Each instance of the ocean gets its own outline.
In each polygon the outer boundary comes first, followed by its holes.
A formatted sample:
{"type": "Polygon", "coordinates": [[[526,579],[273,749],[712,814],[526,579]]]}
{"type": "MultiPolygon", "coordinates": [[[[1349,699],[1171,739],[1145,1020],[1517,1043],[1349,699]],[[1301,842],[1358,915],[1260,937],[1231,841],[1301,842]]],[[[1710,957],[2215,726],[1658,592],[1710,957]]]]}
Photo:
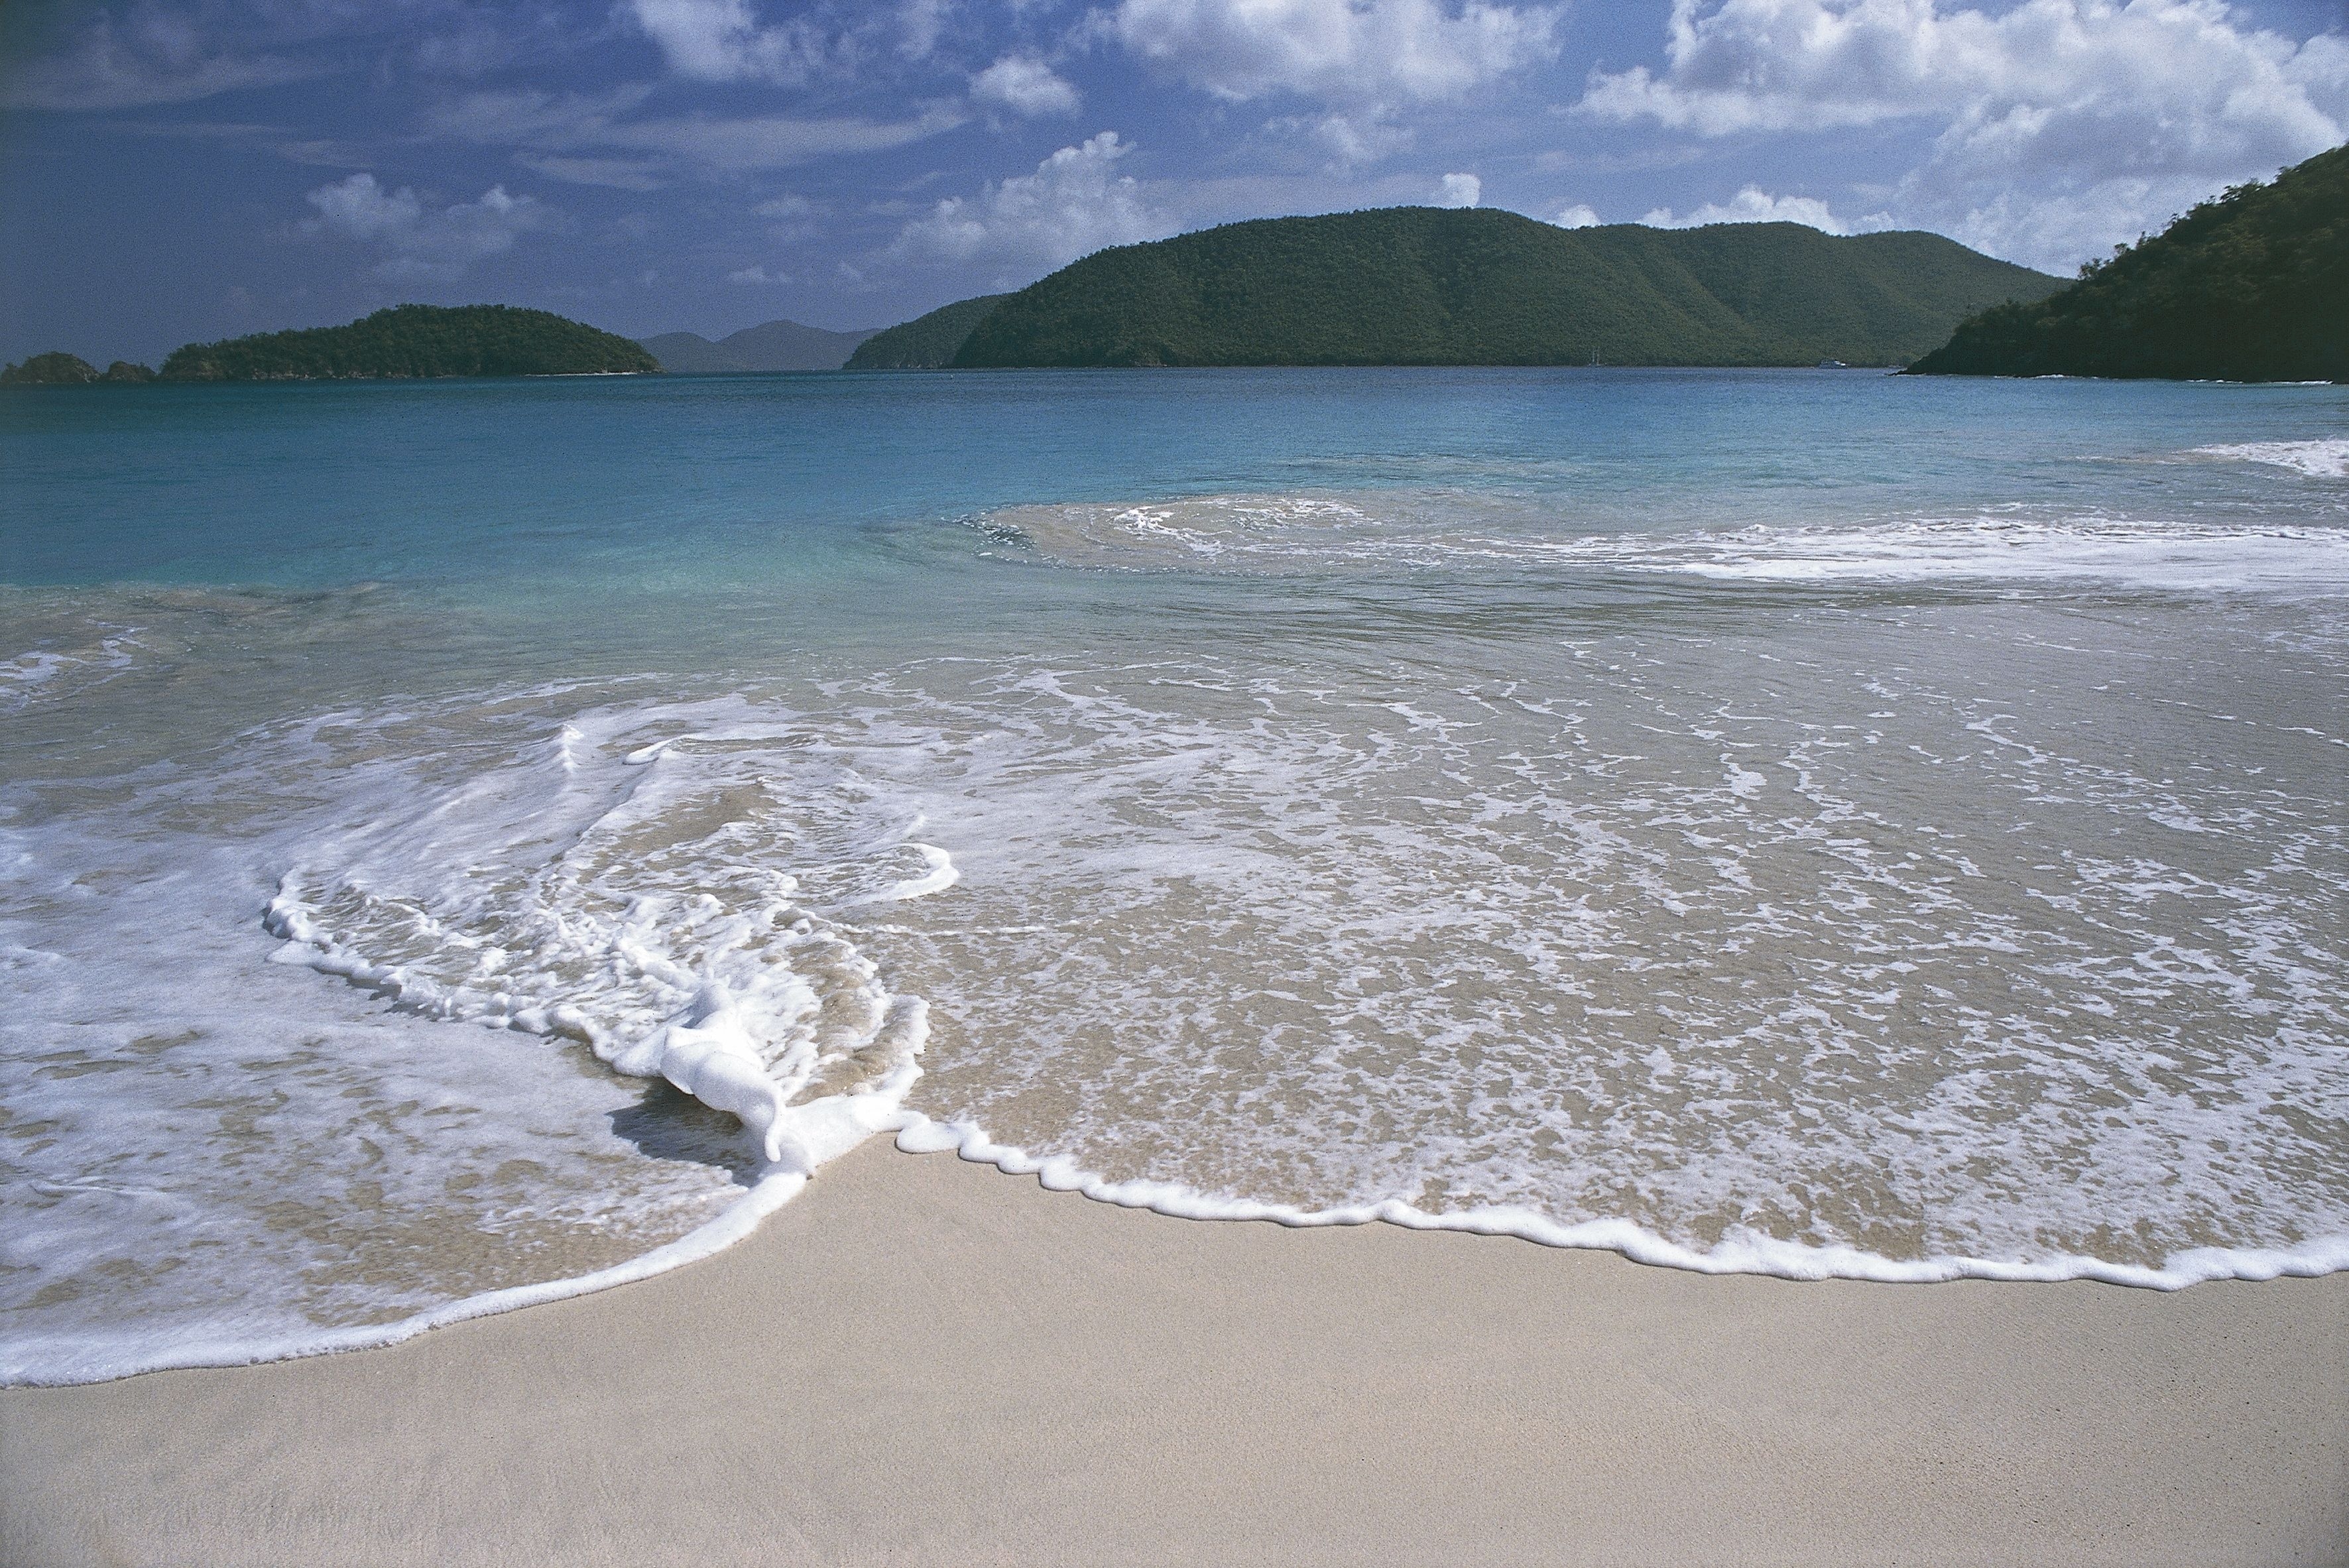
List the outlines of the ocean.
{"type": "Polygon", "coordinates": [[[1104,1200],[1183,1214],[1494,1230],[1692,1269],[1895,1280],[2089,1278],[2158,1287],[2349,1266],[2349,389],[1578,368],[848,375],[35,390],[0,401],[0,1382],[66,1382],[390,1341],[439,1323],[687,1264],[735,1239],[864,1137],[983,1159],[1104,1200]]]}

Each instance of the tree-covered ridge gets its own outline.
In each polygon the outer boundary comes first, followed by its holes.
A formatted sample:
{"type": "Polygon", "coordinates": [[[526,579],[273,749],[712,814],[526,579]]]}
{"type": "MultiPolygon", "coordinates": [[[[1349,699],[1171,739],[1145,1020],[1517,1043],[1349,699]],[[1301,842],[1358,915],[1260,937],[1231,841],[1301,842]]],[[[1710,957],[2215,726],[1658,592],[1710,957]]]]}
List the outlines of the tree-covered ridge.
{"type": "Polygon", "coordinates": [[[993,294],[958,301],[874,335],[859,345],[843,367],[850,370],[936,368],[950,366],[975,327],[1008,295],[993,294]]]}
{"type": "Polygon", "coordinates": [[[60,351],[30,356],[22,365],[11,363],[0,368],[0,386],[137,385],[154,380],[157,374],[146,366],[119,360],[115,361],[102,373],[77,356],[60,351]]]}
{"type": "Polygon", "coordinates": [[[2189,211],[2159,234],[2084,269],[2080,281],[2045,300],[1991,309],[1960,325],[1948,344],[1911,366],[1916,374],[2041,375],[2261,380],[2349,380],[2349,148],[2344,146],[2284,170],[2272,183],[2239,186],[2189,211]]]}
{"type": "Polygon", "coordinates": [[[160,373],[162,379],[190,381],[531,376],[658,372],[658,362],[638,344],[547,312],[503,305],[436,306],[407,304],[385,309],[345,326],[284,331],[183,346],[169,356],[160,373]]]}
{"type": "Polygon", "coordinates": [[[1938,235],[1909,232],[1837,239],[1795,224],[1724,225],[1674,232],[1628,224],[1568,231],[1502,211],[1409,208],[1249,222],[1095,253],[996,304],[970,332],[953,362],[958,366],[1574,364],[1729,366],[1905,363],[1940,343],[1959,320],[2001,300],[2038,297],[2060,286],[2059,280],[1976,253],[1938,235]]]}

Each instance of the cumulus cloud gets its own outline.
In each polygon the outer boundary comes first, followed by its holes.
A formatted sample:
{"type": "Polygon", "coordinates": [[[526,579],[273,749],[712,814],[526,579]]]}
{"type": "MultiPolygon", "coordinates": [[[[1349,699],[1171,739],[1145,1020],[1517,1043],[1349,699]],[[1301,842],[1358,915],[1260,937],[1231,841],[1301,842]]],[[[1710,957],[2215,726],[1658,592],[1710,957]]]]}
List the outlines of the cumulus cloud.
{"type": "Polygon", "coordinates": [[[1896,204],[1990,250],[2045,264],[2062,264],[2149,227],[2221,185],[2261,175],[2340,142],[2349,131],[2349,42],[2323,34],[2301,43],[2241,24],[2217,0],[2025,0],[2000,14],[1944,6],[1940,0],[1674,0],[1663,69],[1594,75],[1578,111],[1611,121],[1642,120],[1706,137],[1862,127],[1902,120],[1939,127],[1928,158],[1903,179],[1896,204]]]}
{"type": "Polygon", "coordinates": [[[472,263],[511,251],[523,233],[547,226],[554,213],[533,196],[512,197],[502,185],[492,187],[475,201],[435,207],[409,187],[386,191],[370,172],[361,172],[307,192],[305,199],[318,215],[300,225],[303,232],[357,241],[386,253],[376,270],[386,277],[454,277],[472,263]]]}
{"type": "Polygon", "coordinates": [[[672,73],[690,79],[715,82],[763,82],[799,87],[823,74],[843,75],[890,48],[907,60],[925,60],[933,55],[954,7],[954,0],[904,0],[897,5],[827,6],[778,20],[763,20],[755,0],[622,0],[617,9],[659,48],[672,73]]]}
{"type": "Polygon", "coordinates": [[[627,0],[626,12],[660,49],[671,69],[680,76],[709,81],[765,80],[790,85],[802,83],[825,63],[827,43],[820,31],[803,16],[776,25],[761,25],[746,0],[627,0]]]}
{"type": "Polygon", "coordinates": [[[1889,219],[1878,214],[1852,222],[1837,218],[1823,200],[1802,196],[1774,196],[1749,183],[1725,202],[1711,202],[1678,217],[1669,207],[1649,211],[1640,222],[1653,228],[1690,228],[1723,223],[1790,222],[1807,226],[1835,236],[1889,227],[1889,219]]]}
{"type": "Polygon", "coordinates": [[[1433,101],[1455,98],[1482,84],[1555,55],[1556,7],[1500,5],[1475,0],[1455,6],[1444,0],[1122,0],[1101,24],[1125,48],[1218,97],[1238,101],[1286,91],[1342,102],[1433,101]]]}
{"type": "Polygon", "coordinates": [[[1475,208],[1481,199],[1481,180],[1473,173],[1454,172],[1442,175],[1435,200],[1438,205],[1449,208],[1475,208]]]}
{"type": "Polygon", "coordinates": [[[1029,57],[1005,56],[971,78],[972,98],[980,104],[1023,117],[1075,114],[1081,105],[1078,90],[1045,63],[1029,57]]]}
{"type": "Polygon", "coordinates": [[[928,215],[905,225],[891,251],[899,259],[983,264],[997,267],[1007,282],[1038,270],[1050,270],[1102,248],[1164,237],[1174,231],[1173,220],[1152,208],[1134,178],[1116,172],[1115,165],[1133,150],[1112,129],[1061,150],[1040,161],[1033,174],[1015,177],[989,186],[978,197],[942,199],[928,215]]]}
{"type": "Polygon", "coordinates": [[[1572,203],[1561,208],[1550,222],[1562,228],[1575,229],[1597,226],[1602,222],[1593,208],[1587,203],[1572,203]]]}

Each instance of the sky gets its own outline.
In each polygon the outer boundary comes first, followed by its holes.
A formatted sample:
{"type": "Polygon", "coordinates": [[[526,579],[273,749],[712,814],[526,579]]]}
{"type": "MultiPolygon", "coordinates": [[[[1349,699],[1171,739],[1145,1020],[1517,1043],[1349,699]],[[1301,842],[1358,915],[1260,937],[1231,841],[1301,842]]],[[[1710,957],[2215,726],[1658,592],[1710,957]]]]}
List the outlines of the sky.
{"type": "Polygon", "coordinates": [[[1022,285],[1091,251],[1251,217],[1409,204],[1496,206],[1563,225],[1788,219],[1837,233],[1927,228],[1995,255],[2064,274],[2207,197],[2349,139],[2349,0],[891,0],[862,5],[738,0],[486,5],[450,0],[6,0],[0,4],[0,357],[54,349],[155,363],[181,342],[347,320],[394,302],[500,302],[546,308],[634,336],[683,329],[713,336],[781,316],[838,330],[884,326],[964,296],[1022,285]]]}

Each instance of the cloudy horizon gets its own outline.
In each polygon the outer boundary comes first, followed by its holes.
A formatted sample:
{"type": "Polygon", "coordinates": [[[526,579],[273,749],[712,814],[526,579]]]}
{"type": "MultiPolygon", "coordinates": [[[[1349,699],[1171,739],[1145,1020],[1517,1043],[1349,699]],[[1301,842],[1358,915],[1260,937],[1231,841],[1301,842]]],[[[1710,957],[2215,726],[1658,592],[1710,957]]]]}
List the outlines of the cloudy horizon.
{"type": "Polygon", "coordinates": [[[0,247],[6,275],[0,356],[53,349],[153,362],[181,342],[344,320],[398,300],[535,304],[636,336],[682,329],[714,336],[781,316],[838,330],[884,326],[959,297],[1023,284],[1092,250],[1253,217],[1407,204],[1500,207],[1567,226],[1790,220],[1836,233],[1926,228],[2002,258],[2064,274],[2230,184],[2264,176],[2349,138],[2349,20],[2338,0],[1683,0],[1609,5],[1447,0],[1032,0],[788,5],[773,0],[648,0],[483,8],[448,0],[156,0],[99,7],[12,1],[0,14],[0,247]]]}

